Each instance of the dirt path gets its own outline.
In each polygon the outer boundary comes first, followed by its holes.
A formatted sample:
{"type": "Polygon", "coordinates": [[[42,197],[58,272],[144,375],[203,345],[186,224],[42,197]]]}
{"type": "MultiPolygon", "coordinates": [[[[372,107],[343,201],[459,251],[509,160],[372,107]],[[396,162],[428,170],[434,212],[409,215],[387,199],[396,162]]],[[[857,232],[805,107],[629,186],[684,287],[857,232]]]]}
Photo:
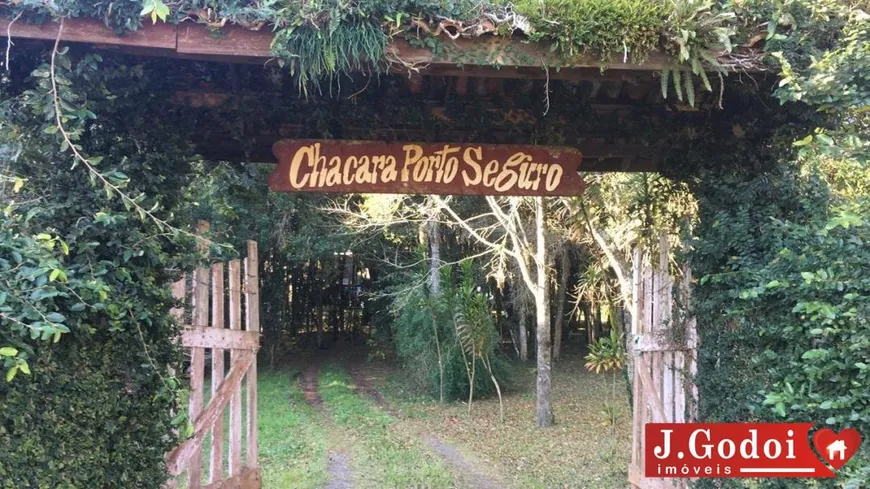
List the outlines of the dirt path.
{"type": "Polygon", "coordinates": [[[319,365],[309,362],[303,366],[301,378],[301,386],[307,404],[314,408],[318,413],[322,412],[322,406],[323,402],[318,391],[318,375],[319,365]]]}
{"type": "Polygon", "coordinates": [[[377,405],[388,414],[393,417],[399,417],[383,396],[379,390],[372,385],[370,377],[366,375],[364,366],[359,362],[352,362],[348,365],[348,369],[354,382],[355,388],[357,392],[374,400],[377,405]]]}
{"type": "MultiPolygon", "coordinates": [[[[327,436],[331,447],[335,447],[340,444],[339,440],[345,438],[336,433],[336,428],[326,414],[323,407],[323,401],[318,391],[318,378],[319,364],[311,361],[305,363],[302,370],[301,381],[302,390],[306,401],[322,418],[324,428],[327,432],[327,436]]],[[[331,448],[328,452],[327,475],[328,477],[324,489],[350,489],[354,488],[353,479],[353,473],[350,466],[350,457],[346,448],[331,448]]]]}
{"type": "MultiPolygon", "coordinates": [[[[462,484],[460,487],[465,487],[475,489],[503,489],[510,486],[504,482],[493,477],[484,470],[480,469],[478,464],[468,459],[454,447],[429,434],[420,434],[421,439],[434,451],[442,457],[462,484]]],[[[356,391],[372,399],[377,405],[391,416],[399,418],[399,414],[395,411],[377,388],[373,386],[371,379],[366,373],[365,365],[361,362],[352,361],[347,366],[356,387],[356,391]]]]}
{"type": "Polygon", "coordinates": [[[433,450],[441,455],[459,478],[463,482],[465,487],[476,489],[502,489],[507,487],[505,483],[495,480],[489,475],[480,470],[460,453],[456,448],[443,442],[436,438],[424,435],[423,439],[433,450]]]}

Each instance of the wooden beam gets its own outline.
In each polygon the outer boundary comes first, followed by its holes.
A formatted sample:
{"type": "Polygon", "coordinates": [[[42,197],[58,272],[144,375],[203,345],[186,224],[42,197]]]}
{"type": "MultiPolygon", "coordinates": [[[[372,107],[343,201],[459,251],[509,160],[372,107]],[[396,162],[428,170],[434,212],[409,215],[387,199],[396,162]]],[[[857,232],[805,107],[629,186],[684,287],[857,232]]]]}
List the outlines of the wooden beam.
{"type": "MultiPolygon", "coordinates": [[[[176,50],[176,25],[161,23],[152,25],[148,23],[138,30],[119,35],[96,19],[79,18],[73,19],[64,19],[61,41],[115,46],[142,47],[161,50],[176,50]]],[[[47,22],[40,24],[28,24],[25,19],[20,19],[12,24],[9,19],[0,18],[0,32],[4,33],[9,32],[13,42],[18,38],[45,40],[56,40],[60,24],[53,22],[47,22]]]]}
{"type": "Polygon", "coordinates": [[[253,31],[234,26],[230,26],[215,30],[201,24],[183,23],[178,26],[177,47],[177,53],[197,55],[260,58],[264,61],[273,57],[271,52],[272,33],[267,30],[253,31]]]}
{"type": "MultiPolygon", "coordinates": [[[[244,261],[245,279],[244,285],[245,289],[246,330],[250,333],[259,334],[260,328],[259,262],[258,251],[258,243],[250,239],[247,243],[247,255],[244,261]]],[[[247,453],[247,466],[254,467],[258,465],[258,423],[257,400],[258,384],[256,350],[253,351],[253,360],[247,373],[247,440],[248,444],[247,453]]]]}
{"type": "Polygon", "coordinates": [[[673,340],[668,336],[672,333],[667,329],[657,331],[633,336],[633,349],[635,354],[639,354],[643,352],[657,352],[686,351],[690,350],[694,347],[686,338],[679,342],[673,340]]]}
{"type": "MultiPolygon", "coordinates": [[[[482,76],[504,78],[545,78],[544,68],[549,67],[550,79],[589,79],[602,69],[641,73],[654,72],[673,65],[673,58],[661,52],[652,52],[643,63],[624,62],[619,60],[603,63],[596,57],[582,54],[566,57],[552,50],[552,44],[547,42],[527,42],[525,38],[486,35],[475,38],[464,38],[443,41],[442,49],[436,53],[426,48],[416,47],[405,39],[394,38],[388,47],[391,59],[402,61],[392,65],[400,67],[399,71],[408,72],[407,66],[416,67],[421,74],[482,76]]],[[[61,41],[90,44],[98,48],[110,47],[130,54],[245,63],[265,63],[274,59],[270,49],[273,38],[272,32],[266,28],[255,31],[232,25],[215,30],[203,24],[184,22],[178,25],[145,23],[139,29],[120,36],[95,19],[76,18],[65,20],[61,41]]],[[[10,26],[9,19],[0,19],[0,33],[9,30],[12,40],[19,38],[54,41],[58,33],[58,23],[28,24],[22,18],[10,26]]]]}
{"type": "MultiPolygon", "coordinates": [[[[242,470],[241,454],[242,448],[242,416],[241,383],[232,391],[230,406],[229,453],[228,467],[229,475],[234,476],[240,474],[242,470]]],[[[240,259],[230,260],[228,269],[229,273],[228,285],[229,293],[229,322],[230,330],[241,332],[241,270],[240,259]]],[[[240,350],[230,350],[231,365],[235,365],[239,360],[240,350]]]]}

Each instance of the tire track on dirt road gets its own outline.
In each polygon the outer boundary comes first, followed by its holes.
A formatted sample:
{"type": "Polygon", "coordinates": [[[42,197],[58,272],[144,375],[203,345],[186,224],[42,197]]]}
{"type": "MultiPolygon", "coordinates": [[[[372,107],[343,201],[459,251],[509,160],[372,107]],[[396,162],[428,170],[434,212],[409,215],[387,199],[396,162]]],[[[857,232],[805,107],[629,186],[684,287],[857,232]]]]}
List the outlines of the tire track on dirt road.
{"type": "MultiPolygon", "coordinates": [[[[418,434],[421,439],[448,464],[457,478],[463,483],[461,487],[476,489],[504,489],[511,486],[504,481],[495,478],[478,467],[453,446],[428,433],[418,434]]],[[[345,366],[350,373],[354,383],[356,392],[373,400],[377,406],[394,418],[400,419],[402,417],[392,407],[379,390],[373,385],[370,377],[366,375],[364,366],[359,362],[351,362],[345,366]]]]}
{"type": "MultiPolygon", "coordinates": [[[[302,390],[306,401],[322,419],[330,442],[330,447],[338,445],[336,438],[340,438],[334,433],[335,429],[324,408],[322,399],[318,391],[318,379],[319,363],[308,362],[303,366],[301,378],[302,390]]],[[[352,471],[350,467],[350,458],[346,448],[330,448],[328,453],[327,466],[327,481],[323,489],[350,489],[354,488],[352,471]]]]}

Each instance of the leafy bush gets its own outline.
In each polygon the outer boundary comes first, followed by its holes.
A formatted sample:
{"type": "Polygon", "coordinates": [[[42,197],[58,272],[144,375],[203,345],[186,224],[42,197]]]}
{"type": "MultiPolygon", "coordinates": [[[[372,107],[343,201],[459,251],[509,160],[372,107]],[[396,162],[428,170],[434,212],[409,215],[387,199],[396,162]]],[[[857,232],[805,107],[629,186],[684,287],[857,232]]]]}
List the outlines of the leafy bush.
{"type": "Polygon", "coordinates": [[[797,420],[818,420],[835,427],[852,426],[864,433],[870,430],[870,330],[870,241],[870,206],[839,210],[822,228],[779,221],[771,230],[782,238],[782,249],[770,264],[755,273],[756,285],[739,291],[742,301],[728,313],[737,317],[752,314],[764,327],[759,330],[759,341],[768,347],[752,361],[765,364],[775,382],[767,388],[764,404],[781,417],[797,420]]]}
{"type": "MultiPolygon", "coordinates": [[[[392,329],[398,357],[403,361],[405,371],[417,386],[438,399],[442,394],[442,371],[443,375],[443,399],[468,400],[470,383],[467,367],[470,363],[470,355],[465,355],[456,324],[460,302],[486,303],[485,296],[473,290],[459,290],[453,282],[453,274],[448,271],[443,274],[441,293],[436,297],[422,285],[408,286],[412,284],[422,284],[425,280],[425,274],[412,274],[394,289],[399,292],[392,304],[393,317],[392,329]]],[[[496,394],[495,386],[487,374],[490,366],[497,381],[503,386],[508,377],[505,363],[496,355],[497,333],[491,322],[487,328],[484,322],[467,320],[476,313],[462,312],[458,322],[467,326],[466,342],[475,343],[478,351],[475,362],[474,394],[479,397],[496,394]]]]}
{"type": "Polygon", "coordinates": [[[62,119],[74,145],[60,143],[49,67],[38,58],[14,57],[14,67],[31,71],[28,83],[5,84],[0,111],[0,170],[12,184],[0,188],[4,212],[0,234],[0,274],[4,299],[0,312],[0,346],[13,348],[29,362],[26,369],[9,356],[5,365],[17,375],[0,385],[0,488],[52,487],[159,488],[166,477],[164,455],[178,442],[174,430],[184,417],[172,419],[177,408],[173,370],[181,371],[181,349],[173,340],[179,328],[168,312],[174,304],[168,284],[193,263],[190,244],[165,227],[183,196],[190,155],[187,145],[177,138],[183,123],[170,117],[141,94],[150,77],[138,66],[114,62],[100,63],[93,55],[75,59],[58,53],[56,66],[62,119]],[[94,172],[72,158],[70,148],[90,157],[94,172]],[[150,215],[136,212],[134,203],[149,210],[150,215]]]}

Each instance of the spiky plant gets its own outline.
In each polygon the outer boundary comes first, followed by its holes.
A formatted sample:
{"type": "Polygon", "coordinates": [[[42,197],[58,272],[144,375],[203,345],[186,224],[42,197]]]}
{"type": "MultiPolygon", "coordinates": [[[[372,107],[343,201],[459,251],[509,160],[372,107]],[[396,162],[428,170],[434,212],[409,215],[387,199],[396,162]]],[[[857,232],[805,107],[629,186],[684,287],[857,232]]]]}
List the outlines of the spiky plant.
{"type": "Polygon", "coordinates": [[[471,413],[474,391],[474,383],[477,360],[480,360],[488,372],[498,395],[501,419],[504,420],[503,405],[500,387],[493,372],[490,355],[494,348],[497,337],[496,331],[488,301],[485,295],[478,291],[473,272],[473,262],[469,260],[462,264],[461,279],[457,292],[454,307],[454,320],[455,330],[461,349],[469,378],[469,389],[468,412],[471,413]]]}
{"type": "Polygon", "coordinates": [[[589,345],[589,352],[585,358],[587,370],[598,372],[611,372],[611,399],[609,404],[605,404],[604,412],[610,427],[611,437],[615,436],[616,418],[615,414],[616,398],[616,374],[625,367],[627,357],[622,334],[611,328],[609,337],[603,337],[589,345]]]}

